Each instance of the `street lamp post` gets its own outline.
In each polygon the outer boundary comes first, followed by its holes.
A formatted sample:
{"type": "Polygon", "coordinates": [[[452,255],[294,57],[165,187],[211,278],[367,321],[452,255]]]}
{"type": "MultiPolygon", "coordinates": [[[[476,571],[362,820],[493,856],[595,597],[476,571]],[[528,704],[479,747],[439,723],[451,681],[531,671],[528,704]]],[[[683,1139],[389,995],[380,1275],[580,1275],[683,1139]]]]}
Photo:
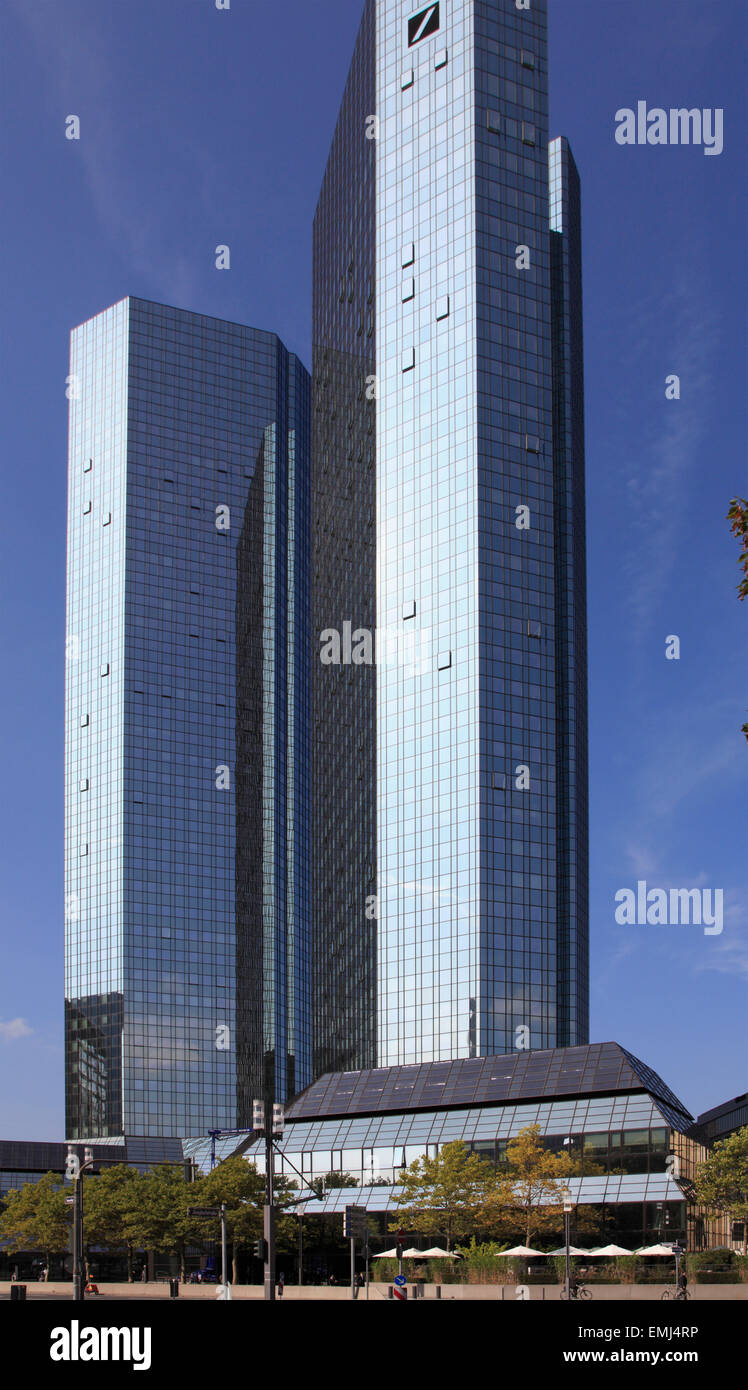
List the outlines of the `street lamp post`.
{"type": "Polygon", "coordinates": [[[222,1293],[224,1300],[229,1300],[231,1296],[228,1278],[227,1263],[227,1237],[226,1206],[223,1202],[220,1207],[221,1225],[222,1279],[223,1288],[222,1293]]]}
{"type": "Polygon", "coordinates": [[[84,1301],[84,1292],[81,1270],[83,1247],[83,1200],[82,1175],[85,1170],[93,1167],[95,1161],[92,1148],[87,1145],[84,1149],[84,1160],[82,1164],[79,1156],[72,1147],[68,1149],[66,1163],[66,1176],[74,1181],[73,1200],[73,1222],[72,1245],[73,1277],[73,1301],[84,1301]]]}
{"type": "Polygon", "coordinates": [[[572,1203],[566,1199],[563,1206],[564,1214],[565,1244],[565,1298],[568,1302],[570,1298],[570,1218],[573,1207],[572,1203]]]}

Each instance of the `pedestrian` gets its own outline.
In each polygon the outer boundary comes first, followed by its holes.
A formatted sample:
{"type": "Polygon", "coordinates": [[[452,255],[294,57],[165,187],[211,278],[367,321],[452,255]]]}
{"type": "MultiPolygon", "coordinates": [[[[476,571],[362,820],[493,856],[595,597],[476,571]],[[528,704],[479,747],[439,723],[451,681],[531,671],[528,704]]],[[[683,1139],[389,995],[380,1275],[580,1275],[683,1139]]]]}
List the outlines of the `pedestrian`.
{"type": "Polygon", "coordinates": [[[147,1265],[143,1264],[141,1271],[140,1278],[142,1283],[147,1282],[147,1265]]]}
{"type": "Polygon", "coordinates": [[[284,1292],[285,1277],[283,1271],[278,1274],[277,1289],[278,1297],[282,1299],[284,1292]]]}

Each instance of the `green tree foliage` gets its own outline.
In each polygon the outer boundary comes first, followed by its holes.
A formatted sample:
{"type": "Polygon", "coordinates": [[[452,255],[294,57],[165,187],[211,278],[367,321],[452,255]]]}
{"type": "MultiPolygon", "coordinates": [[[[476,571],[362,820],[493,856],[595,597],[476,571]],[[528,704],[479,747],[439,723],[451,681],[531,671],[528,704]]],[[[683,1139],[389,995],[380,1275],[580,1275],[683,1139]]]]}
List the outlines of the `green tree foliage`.
{"type": "MultiPolygon", "coordinates": [[[[740,543],[741,548],[738,560],[738,564],[744,574],[737,587],[738,595],[741,601],[748,597],[748,501],[744,498],[734,498],[731,502],[728,512],[727,517],[731,524],[731,530],[740,543]]],[[[748,741],[748,722],[742,726],[742,731],[748,741]]]]}
{"type": "Polygon", "coordinates": [[[232,1246],[232,1279],[237,1282],[239,1252],[250,1247],[263,1233],[263,1206],[265,1199],[265,1178],[253,1165],[240,1156],[231,1156],[218,1165],[210,1174],[198,1181],[192,1188],[199,1188],[199,1202],[208,1205],[226,1205],[227,1236],[232,1246]]]}
{"type": "Polygon", "coordinates": [[[399,1190],[393,1199],[400,1210],[398,1221],[389,1227],[396,1231],[401,1224],[407,1225],[408,1230],[440,1235],[451,1252],[455,1240],[466,1238],[485,1226],[487,1208],[502,1186],[491,1165],[477,1155],[470,1153],[462,1142],[456,1141],[442,1146],[435,1158],[424,1156],[415,1159],[401,1176],[399,1190]]]}
{"type": "MultiPolygon", "coordinates": [[[[205,1223],[187,1216],[187,1206],[201,1203],[200,1183],[185,1184],[182,1164],[157,1166],[145,1173],[133,1188],[134,1204],[128,1206],[123,1218],[123,1232],[126,1241],[134,1247],[152,1251],[175,1253],[179,1259],[182,1278],[185,1272],[185,1248],[187,1244],[199,1244],[204,1238],[205,1223]]],[[[215,1237],[215,1229],[209,1233],[215,1237]]]]}
{"type": "Polygon", "coordinates": [[[132,1283],[135,1246],[132,1237],[133,1219],[138,1207],[143,1181],[138,1171],[125,1165],[103,1168],[99,1175],[83,1178],[83,1207],[84,1213],[83,1232],[86,1251],[92,1246],[100,1246],[112,1251],[126,1251],[128,1279],[132,1283]]]}
{"type": "Polygon", "coordinates": [[[727,517],[731,524],[732,532],[741,544],[741,551],[737,562],[743,571],[743,577],[738,586],[738,594],[741,601],[748,597],[748,500],[741,498],[734,498],[731,502],[727,517]]]}
{"type": "MultiPolygon", "coordinates": [[[[567,1195],[569,1177],[601,1172],[599,1166],[565,1152],[554,1154],[543,1145],[538,1124],[526,1127],[507,1145],[506,1164],[499,1172],[459,1141],[444,1145],[436,1158],[418,1157],[403,1174],[395,1201],[401,1213],[389,1230],[394,1231],[401,1225],[412,1231],[441,1237],[451,1251],[452,1242],[482,1235],[534,1245],[540,1239],[552,1243],[563,1229],[563,1202],[567,1195]]],[[[597,1233],[600,1222],[600,1211],[579,1206],[574,1217],[576,1235],[597,1233]]]]}
{"type": "MultiPolygon", "coordinates": [[[[563,1221],[563,1202],[569,1191],[567,1179],[580,1173],[582,1161],[564,1152],[555,1154],[546,1149],[540,1136],[540,1125],[534,1124],[523,1129],[507,1146],[507,1176],[511,1191],[508,1210],[514,1218],[516,1226],[522,1229],[524,1243],[529,1246],[541,1238],[546,1238],[558,1230],[563,1221]]],[[[591,1164],[585,1163],[584,1170],[588,1175],[591,1170],[591,1164]]]]}
{"type": "Polygon", "coordinates": [[[744,1252],[748,1252],[746,1237],[748,1230],[748,1125],[723,1140],[716,1142],[712,1151],[706,1160],[698,1166],[695,1181],[696,1194],[699,1202],[727,1215],[733,1220],[744,1222],[744,1252]]]}
{"type": "Polygon", "coordinates": [[[72,1208],[65,1203],[65,1193],[59,1175],[49,1172],[37,1182],[25,1184],[22,1188],[10,1192],[4,1197],[5,1209],[0,1217],[0,1238],[4,1242],[7,1253],[38,1250],[44,1253],[47,1269],[52,1255],[64,1255],[70,1248],[72,1221],[72,1208]]]}

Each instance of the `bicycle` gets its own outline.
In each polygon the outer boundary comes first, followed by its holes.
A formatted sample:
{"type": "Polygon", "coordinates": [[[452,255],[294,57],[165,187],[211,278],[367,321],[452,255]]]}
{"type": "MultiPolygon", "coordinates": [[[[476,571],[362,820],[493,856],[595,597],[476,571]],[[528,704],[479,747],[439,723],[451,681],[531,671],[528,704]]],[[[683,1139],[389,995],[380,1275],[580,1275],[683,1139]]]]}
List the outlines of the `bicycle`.
{"type": "Polygon", "coordinates": [[[688,1290],[684,1288],[667,1288],[660,1297],[662,1301],[672,1300],[675,1301],[687,1301],[690,1297],[688,1290]]]}
{"type": "MultiPolygon", "coordinates": [[[[587,1286],[580,1285],[575,1288],[570,1286],[568,1297],[570,1301],[582,1301],[591,1300],[593,1296],[591,1291],[587,1286]]],[[[567,1299],[566,1287],[563,1287],[560,1294],[562,1301],[567,1299]]]]}

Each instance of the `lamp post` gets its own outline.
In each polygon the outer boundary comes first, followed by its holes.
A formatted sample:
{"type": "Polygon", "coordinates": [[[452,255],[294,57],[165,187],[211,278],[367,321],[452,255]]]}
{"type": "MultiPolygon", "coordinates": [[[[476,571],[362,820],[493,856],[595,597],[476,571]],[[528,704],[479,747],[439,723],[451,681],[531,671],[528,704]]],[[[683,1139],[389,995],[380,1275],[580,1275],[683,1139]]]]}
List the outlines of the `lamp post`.
{"type": "Polygon", "coordinates": [[[570,1217],[573,1209],[573,1205],[570,1200],[565,1200],[563,1205],[564,1217],[565,1243],[565,1298],[568,1302],[570,1298],[570,1217]]]}

